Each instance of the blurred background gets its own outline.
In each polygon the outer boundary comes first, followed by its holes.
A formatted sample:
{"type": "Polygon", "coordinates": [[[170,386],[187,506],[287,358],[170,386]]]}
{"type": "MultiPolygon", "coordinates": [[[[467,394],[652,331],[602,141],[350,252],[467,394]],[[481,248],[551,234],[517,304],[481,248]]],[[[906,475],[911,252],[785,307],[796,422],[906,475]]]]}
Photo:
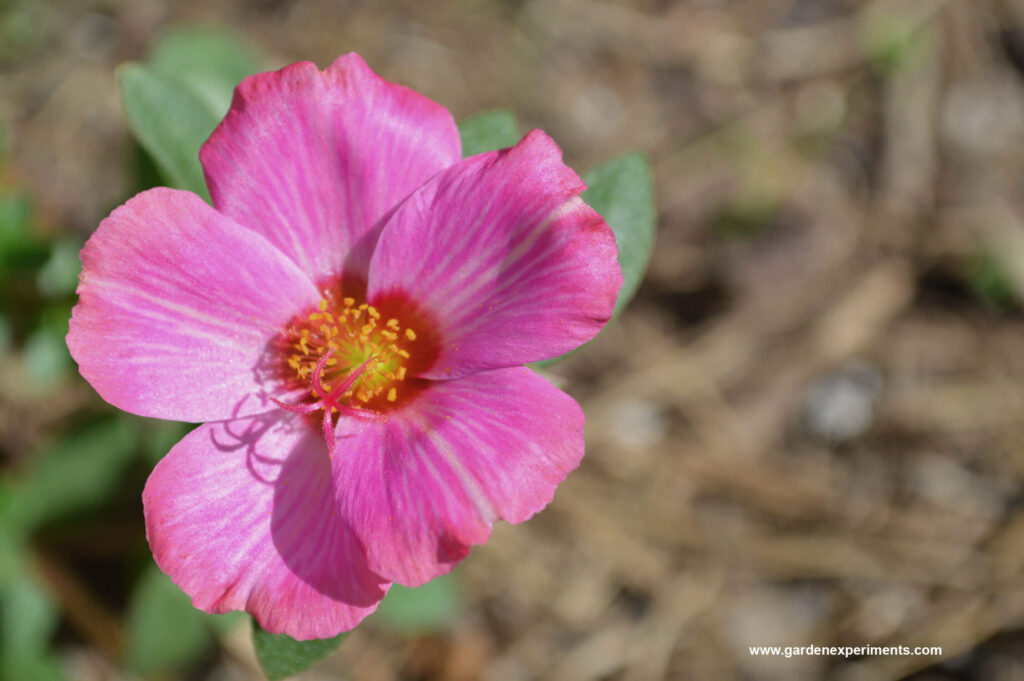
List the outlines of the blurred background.
{"type": "Polygon", "coordinates": [[[304,679],[621,680],[1017,681],[1024,676],[1024,2],[1011,0],[495,0],[394,1],[262,0],[0,0],[0,673],[7,679],[259,679],[245,618],[203,616],[154,568],[146,546],[140,496],[148,472],[186,428],[117,414],[78,376],[63,344],[78,268],[77,251],[102,217],[135,192],[159,183],[153,162],[133,139],[119,101],[115,66],[148,58],[171,31],[190,27],[225,32],[268,68],[307,58],[325,68],[340,52],[357,51],[383,76],[421,91],[463,117],[500,106],[552,134],[579,172],[634,149],[649,157],[658,189],[659,239],[647,278],[631,308],[593,343],[550,371],[588,412],[588,455],[545,512],[521,527],[500,526],[446,581],[386,604],[304,679]],[[749,645],[941,645],[941,657],[754,657],[749,645]]]}

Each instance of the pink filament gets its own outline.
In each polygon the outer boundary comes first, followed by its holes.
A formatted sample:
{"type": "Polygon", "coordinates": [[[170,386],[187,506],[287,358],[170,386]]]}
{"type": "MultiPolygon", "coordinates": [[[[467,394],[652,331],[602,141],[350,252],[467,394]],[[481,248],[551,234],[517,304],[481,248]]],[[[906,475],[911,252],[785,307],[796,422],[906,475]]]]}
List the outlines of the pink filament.
{"type": "Polygon", "coordinates": [[[322,431],[329,453],[329,457],[333,458],[336,447],[332,417],[332,409],[350,416],[366,417],[370,415],[367,411],[353,408],[338,402],[339,398],[357,381],[371,362],[375,361],[377,357],[371,357],[349,372],[345,379],[329,392],[323,388],[322,372],[334,350],[330,349],[320,358],[313,372],[311,384],[312,392],[320,399],[311,404],[287,404],[273,397],[268,398],[283,410],[299,414],[310,414],[323,408],[322,431]]]}

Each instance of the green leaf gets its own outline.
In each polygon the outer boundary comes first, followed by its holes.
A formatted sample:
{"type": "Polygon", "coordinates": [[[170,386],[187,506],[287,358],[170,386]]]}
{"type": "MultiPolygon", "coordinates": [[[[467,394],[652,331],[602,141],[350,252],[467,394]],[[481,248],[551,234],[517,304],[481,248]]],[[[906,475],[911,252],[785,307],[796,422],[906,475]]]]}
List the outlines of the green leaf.
{"type": "Polygon", "coordinates": [[[118,78],[121,97],[131,127],[140,144],[152,157],[167,181],[174,187],[191,191],[210,201],[198,157],[199,148],[216,127],[220,117],[207,101],[181,82],[142,64],[130,63],[118,68],[118,78]]]}
{"type": "Polygon", "coordinates": [[[72,367],[72,361],[62,334],[56,332],[49,328],[38,328],[26,339],[22,354],[22,361],[29,376],[37,383],[43,385],[52,383],[63,376],[72,367]]]}
{"type": "Polygon", "coordinates": [[[430,582],[417,588],[409,588],[394,584],[377,609],[377,616],[388,628],[405,633],[423,633],[444,629],[453,622],[459,611],[459,598],[457,582],[450,573],[436,578],[430,582]]]}
{"type": "MultiPolygon", "coordinates": [[[[621,313],[632,299],[646,272],[653,249],[656,227],[656,219],[652,176],[646,159],[641,154],[632,154],[610,161],[586,173],[583,178],[589,188],[581,195],[587,203],[602,215],[614,232],[624,281],[616,302],[613,317],[621,313]]],[[[545,368],[564,360],[571,352],[554,358],[531,364],[531,368],[545,368]]]]}
{"type": "Polygon", "coordinates": [[[10,513],[13,496],[9,486],[0,479],[0,590],[19,578],[23,572],[24,554],[25,550],[23,533],[17,531],[10,513]]]}
{"type": "Polygon", "coordinates": [[[161,459],[196,426],[192,424],[156,419],[139,419],[143,423],[144,433],[144,438],[142,442],[142,454],[145,461],[154,466],[161,459]]]}
{"type": "Polygon", "coordinates": [[[520,139],[519,125],[513,112],[502,109],[480,113],[465,119],[458,123],[464,157],[498,149],[514,146],[520,139]]]}
{"type": "Polygon", "coordinates": [[[172,31],[159,40],[150,53],[146,64],[159,73],[176,79],[191,89],[219,119],[227,113],[235,86],[246,77],[262,69],[262,61],[252,49],[232,36],[216,29],[188,28],[172,31]]]}
{"type": "Polygon", "coordinates": [[[605,218],[615,234],[619,262],[623,272],[624,282],[616,302],[615,315],[619,314],[632,299],[644,276],[653,250],[656,226],[653,183],[649,165],[641,154],[631,154],[603,164],[582,176],[589,188],[582,194],[582,198],[605,218]]]}
{"type": "Polygon", "coordinates": [[[336,649],[345,637],[345,632],[331,639],[299,641],[285,635],[276,635],[264,631],[254,621],[253,628],[253,641],[260,666],[270,681],[275,681],[294,675],[307,669],[324,658],[336,649]]]}
{"type": "Polygon", "coordinates": [[[82,245],[78,240],[71,238],[65,238],[54,244],[51,255],[37,275],[37,287],[42,294],[49,298],[56,298],[69,295],[75,291],[81,269],[79,254],[82,245]]]}
{"type": "Polygon", "coordinates": [[[242,626],[248,627],[249,618],[244,612],[238,611],[234,611],[222,614],[205,614],[205,619],[207,624],[214,633],[220,636],[226,635],[233,630],[242,626]]]}
{"type": "Polygon", "coordinates": [[[126,64],[119,69],[119,82],[122,101],[137,140],[153,159],[166,181],[175,187],[192,191],[210,201],[198,157],[199,149],[227,112],[235,86],[245,77],[261,69],[261,61],[252,49],[221,31],[206,29],[183,29],[168,34],[156,44],[146,64],[126,64]]]}
{"type": "Polygon", "coordinates": [[[1006,256],[1000,253],[998,249],[986,246],[975,253],[967,260],[964,269],[964,279],[969,290],[984,307],[997,312],[1010,310],[1019,305],[1018,295],[1006,263],[1006,256]]]}
{"type": "Polygon", "coordinates": [[[28,575],[22,574],[7,585],[0,596],[0,650],[36,655],[44,651],[58,624],[59,616],[56,606],[49,594],[44,591],[28,575]]]}
{"type": "Polygon", "coordinates": [[[20,654],[15,654],[0,656],[0,681],[21,681],[28,679],[35,681],[62,681],[66,678],[59,660],[56,656],[47,651],[38,655],[20,654]]]}
{"type": "MultiPolygon", "coordinates": [[[[17,558],[10,574],[0,577],[0,681],[30,679],[41,681],[61,681],[64,677],[59,664],[49,651],[49,645],[60,620],[58,609],[52,598],[24,569],[23,561],[17,558]]],[[[10,537],[0,537],[0,552],[6,551],[2,542],[10,537]]]]}
{"type": "Polygon", "coordinates": [[[137,437],[133,422],[126,419],[110,419],[82,430],[70,433],[53,446],[39,454],[34,468],[13,487],[7,517],[14,531],[26,532],[48,521],[96,504],[107,498],[118,485],[122,472],[134,453],[137,437]]]}
{"type": "Polygon", "coordinates": [[[24,270],[38,267],[46,260],[48,253],[47,249],[32,232],[31,223],[31,204],[27,197],[16,195],[12,196],[0,196],[0,276],[7,270],[24,270]]]}
{"type": "Polygon", "coordinates": [[[2,314],[0,314],[0,353],[5,353],[10,349],[13,339],[13,330],[10,321],[2,314]]]}
{"type": "Polygon", "coordinates": [[[195,662],[212,648],[213,639],[205,614],[193,607],[188,596],[172,583],[170,579],[154,566],[150,566],[143,575],[132,596],[127,612],[125,653],[128,666],[137,673],[145,675],[176,670],[195,662]]]}

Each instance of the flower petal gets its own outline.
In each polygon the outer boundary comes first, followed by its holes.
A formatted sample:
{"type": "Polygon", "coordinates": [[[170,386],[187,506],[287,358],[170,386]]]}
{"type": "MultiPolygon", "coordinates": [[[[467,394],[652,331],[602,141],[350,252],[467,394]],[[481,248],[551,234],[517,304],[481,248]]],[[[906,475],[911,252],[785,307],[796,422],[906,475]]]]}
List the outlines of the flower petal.
{"type": "Polygon", "coordinates": [[[321,276],[344,274],[365,280],[367,266],[378,231],[373,228],[397,203],[434,174],[460,159],[461,145],[453,118],[444,107],[409,89],[387,82],[372,72],[358,54],[343,55],[323,73],[311,62],[296,63],[276,72],[252,75],[238,86],[229,112],[199,153],[215,207],[248,227],[260,232],[310,274],[321,276]]]}
{"type": "Polygon", "coordinates": [[[82,250],[83,269],[78,289],[80,299],[73,311],[67,342],[84,378],[110,403],[134,414],[185,421],[218,420],[272,409],[270,402],[249,397],[266,393],[271,384],[256,371],[266,351],[266,344],[293,315],[320,299],[314,284],[269,242],[215,211],[192,193],[168,189],[156,189],[138,194],[104,220],[82,250]]]}
{"type": "Polygon", "coordinates": [[[470,157],[438,175],[407,199],[387,222],[371,262],[368,297],[371,303],[398,293],[414,299],[436,320],[442,347],[439,358],[422,376],[429,378],[452,378],[477,371],[517,365],[560,355],[592,338],[610,318],[622,280],[613,233],[604,220],[578,197],[584,186],[576,174],[562,163],[559,147],[541,131],[532,131],[514,148],[470,157]]]}
{"type": "Polygon", "coordinates": [[[338,428],[338,448],[334,457],[334,473],[340,511],[362,541],[372,570],[388,579],[414,587],[448,571],[467,554],[470,545],[486,542],[493,521],[500,518],[516,524],[527,519],[551,502],[557,486],[583,457],[583,412],[575,401],[530,370],[520,367],[476,374],[459,380],[431,382],[407,405],[382,421],[340,420],[338,428]]]}
{"type": "Polygon", "coordinates": [[[317,430],[301,418],[282,420],[276,414],[254,418],[203,425],[188,435],[158,464],[148,480],[143,496],[148,539],[158,566],[192,598],[194,606],[212,614],[246,609],[270,633],[285,633],[297,639],[327,638],[352,628],[376,607],[389,585],[369,570],[362,549],[336,512],[327,450],[317,430]]]}

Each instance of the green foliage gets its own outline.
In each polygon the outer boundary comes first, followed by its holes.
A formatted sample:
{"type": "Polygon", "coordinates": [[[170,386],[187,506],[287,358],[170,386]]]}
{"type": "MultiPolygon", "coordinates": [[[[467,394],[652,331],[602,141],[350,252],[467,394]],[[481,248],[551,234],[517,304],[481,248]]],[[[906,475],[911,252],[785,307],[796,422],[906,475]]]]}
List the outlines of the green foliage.
{"type": "Polygon", "coordinates": [[[56,333],[50,328],[40,327],[33,331],[26,340],[22,352],[22,362],[29,377],[38,384],[43,385],[52,384],[65,375],[73,364],[62,334],[56,333]]]}
{"type": "Polygon", "coordinates": [[[54,244],[49,257],[37,275],[37,289],[48,298],[57,298],[70,295],[75,291],[81,269],[79,254],[82,245],[77,239],[69,238],[64,238],[54,244]]]}
{"type": "MultiPolygon", "coordinates": [[[[656,227],[653,181],[648,162],[640,154],[632,154],[607,162],[582,176],[588,187],[581,197],[601,214],[614,232],[623,279],[623,284],[616,303],[614,315],[621,313],[632,299],[646,272],[653,249],[656,227]]],[[[533,364],[534,367],[548,367],[565,359],[571,352],[561,356],[533,364]]]]}
{"type": "Polygon", "coordinates": [[[192,424],[156,419],[142,419],[144,426],[144,437],[142,443],[142,456],[150,465],[154,465],[169,452],[171,448],[183,439],[196,426],[192,424]]]}
{"type": "Polygon", "coordinates": [[[10,512],[13,498],[12,486],[0,479],[0,591],[21,574],[22,568],[22,557],[23,543],[21,533],[15,526],[10,512]]]}
{"type": "Polygon", "coordinates": [[[25,196],[15,195],[11,196],[0,196],[0,277],[18,271],[22,271],[40,266],[46,260],[48,252],[44,245],[36,238],[31,229],[31,208],[29,200],[25,196]]]}
{"type": "Polygon", "coordinates": [[[228,111],[233,91],[240,81],[262,68],[262,61],[255,52],[246,45],[220,30],[196,28],[187,28],[169,32],[151,50],[147,62],[150,67],[163,75],[176,78],[198,96],[219,121],[228,111]]]}
{"type": "MultiPolygon", "coordinates": [[[[382,624],[395,631],[407,634],[435,631],[447,627],[458,614],[459,602],[457,585],[452,575],[444,575],[419,588],[407,588],[394,584],[374,615],[382,624]]],[[[307,641],[297,641],[285,635],[271,634],[261,629],[254,623],[253,640],[260,666],[271,681],[288,677],[307,669],[336,649],[344,639],[345,633],[330,639],[307,641]]]]}
{"type": "Polygon", "coordinates": [[[457,584],[452,574],[439,576],[425,585],[415,588],[409,588],[394,584],[378,608],[375,617],[390,629],[404,633],[420,633],[434,631],[445,628],[452,623],[459,611],[459,597],[457,584]]]}
{"type": "Polygon", "coordinates": [[[587,203],[601,214],[612,228],[615,234],[619,262],[623,272],[624,282],[615,306],[615,315],[619,314],[632,299],[644,276],[653,250],[656,224],[653,183],[649,165],[643,155],[631,154],[608,162],[588,172],[583,178],[589,188],[581,196],[587,203]]]}
{"type": "Polygon", "coordinates": [[[36,655],[29,655],[13,651],[0,660],[0,681],[23,681],[27,679],[34,681],[64,681],[65,677],[58,659],[52,653],[46,652],[36,655]]]}
{"type": "Polygon", "coordinates": [[[1003,261],[995,252],[987,249],[978,252],[967,263],[964,274],[966,285],[975,298],[992,311],[1005,311],[1015,308],[1019,303],[1017,293],[1003,261]]]}
{"type": "Polygon", "coordinates": [[[10,581],[0,593],[0,650],[17,651],[23,654],[37,655],[45,651],[47,645],[58,623],[59,617],[54,603],[50,596],[33,581],[23,574],[10,581]]]}
{"type": "Polygon", "coordinates": [[[71,432],[36,458],[36,465],[13,487],[6,515],[14,530],[27,532],[46,522],[100,503],[109,497],[117,487],[122,473],[134,454],[137,438],[135,421],[125,418],[116,418],[93,424],[79,431],[71,432]]]}
{"type": "Polygon", "coordinates": [[[198,155],[200,148],[227,111],[233,89],[242,78],[260,69],[260,62],[248,48],[221,32],[209,30],[184,30],[169,34],[155,46],[147,64],[132,63],[124,65],[117,71],[121,98],[132,129],[141,146],[151,155],[163,177],[171,186],[191,191],[210,201],[198,155]]]}
{"type": "Polygon", "coordinates": [[[171,671],[185,667],[194,662],[211,650],[214,642],[205,614],[192,607],[189,597],[152,564],[144,573],[132,596],[127,612],[125,653],[128,666],[135,672],[145,675],[171,671]]]}
{"type": "Polygon", "coordinates": [[[121,98],[131,126],[140,144],[151,155],[165,179],[171,186],[191,191],[210,201],[198,156],[199,148],[220,120],[200,97],[181,83],[142,64],[127,64],[118,69],[118,76],[121,98]]]}
{"type": "Polygon", "coordinates": [[[465,119],[458,123],[464,157],[508,147],[513,146],[520,140],[519,126],[515,115],[511,111],[502,109],[480,113],[465,119]]]}
{"type": "Polygon", "coordinates": [[[29,378],[38,388],[54,387],[58,380],[65,377],[73,365],[64,341],[70,309],[69,300],[75,288],[80,265],[78,255],[79,241],[71,236],[54,242],[37,236],[30,200],[14,192],[0,198],[0,307],[5,314],[0,315],[0,349],[6,350],[20,347],[20,361],[29,378]]]}
{"type": "Polygon", "coordinates": [[[243,625],[248,626],[250,619],[246,613],[239,611],[234,611],[229,613],[219,614],[206,614],[205,619],[207,624],[214,633],[218,635],[222,635],[243,625]]]}
{"type": "MultiPolygon", "coordinates": [[[[394,584],[374,615],[382,624],[395,631],[407,634],[421,633],[442,629],[450,625],[458,613],[459,603],[457,584],[451,575],[444,575],[419,588],[407,588],[394,584]]],[[[330,639],[306,641],[297,641],[285,635],[275,635],[262,630],[254,623],[253,640],[260,666],[271,681],[294,675],[308,668],[335,650],[344,639],[345,633],[330,639]]]]}
{"type": "Polygon", "coordinates": [[[5,316],[0,313],[0,352],[7,352],[10,348],[13,337],[13,333],[10,321],[5,316]]]}
{"type": "Polygon", "coordinates": [[[30,679],[44,681],[61,681],[64,677],[57,661],[47,649],[59,622],[59,615],[56,605],[48,594],[18,566],[18,570],[0,581],[0,680],[30,679]]]}
{"type": "Polygon", "coordinates": [[[253,641],[260,666],[270,681],[277,681],[304,671],[334,651],[345,637],[344,633],[330,639],[303,641],[298,641],[285,635],[275,635],[262,630],[254,621],[253,628],[253,641]]]}

